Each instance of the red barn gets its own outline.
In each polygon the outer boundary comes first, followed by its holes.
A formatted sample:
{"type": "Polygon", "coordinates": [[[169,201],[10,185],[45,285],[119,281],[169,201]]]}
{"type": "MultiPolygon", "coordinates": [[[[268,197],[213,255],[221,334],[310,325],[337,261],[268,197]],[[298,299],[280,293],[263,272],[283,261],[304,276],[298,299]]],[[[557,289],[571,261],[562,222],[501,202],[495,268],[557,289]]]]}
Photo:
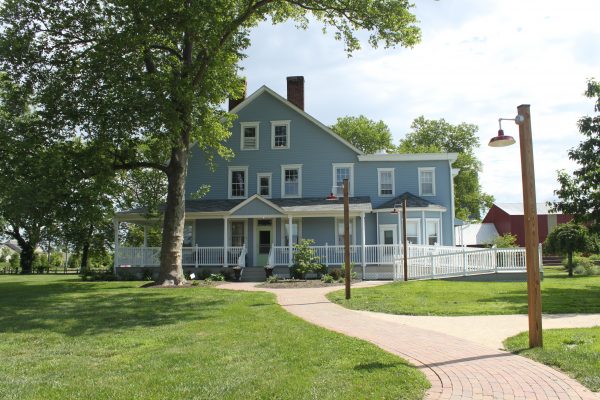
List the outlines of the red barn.
{"type": "MultiPolygon", "coordinates": [[[[482,221],[484,223],[493,223],[499,235],[510,233],[517,236],[517,244],[522,247],[525,245],[524,216],[523,203],[494,203],[482,221]]],[[[542,243],[546,238],[548,234],[556,225],[568,222],[574,218],[570,215],[565,215],[558,213],[550,213],[548,206],[544,203],[537,203],[539,242],[542,243]]]]}

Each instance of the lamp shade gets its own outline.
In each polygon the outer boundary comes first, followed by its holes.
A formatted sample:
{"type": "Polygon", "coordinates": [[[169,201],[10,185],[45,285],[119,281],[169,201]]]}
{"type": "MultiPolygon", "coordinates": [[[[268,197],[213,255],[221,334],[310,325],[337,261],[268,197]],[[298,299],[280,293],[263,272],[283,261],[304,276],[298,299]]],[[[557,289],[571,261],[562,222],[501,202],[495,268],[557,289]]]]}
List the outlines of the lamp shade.
{"type": "Polygon", "coordinates": [[[515,139],[511,136],[504,135],[504,133],[502,129],[500,129],[497,136],[493,137],[488,144],[489,146],[494,147],[503,147],[511,145],[515,143],[515,139]]]}

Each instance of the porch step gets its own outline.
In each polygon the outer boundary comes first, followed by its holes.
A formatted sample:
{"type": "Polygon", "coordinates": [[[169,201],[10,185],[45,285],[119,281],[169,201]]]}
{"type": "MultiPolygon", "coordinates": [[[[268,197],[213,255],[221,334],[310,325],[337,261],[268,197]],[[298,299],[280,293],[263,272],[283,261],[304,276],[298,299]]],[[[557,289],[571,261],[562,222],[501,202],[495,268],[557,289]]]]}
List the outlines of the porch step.
{"type": "MultiPolygon", "coordinates": [[[[241,281],[248,282],[262,282],[266,280],[266,274],[263,267],[247,267],[243,270],[241,281]]],[[[273,273],[281,277],[285,278],[289,278],[289,272],[288,267],[275,267],[273,273]]]]}

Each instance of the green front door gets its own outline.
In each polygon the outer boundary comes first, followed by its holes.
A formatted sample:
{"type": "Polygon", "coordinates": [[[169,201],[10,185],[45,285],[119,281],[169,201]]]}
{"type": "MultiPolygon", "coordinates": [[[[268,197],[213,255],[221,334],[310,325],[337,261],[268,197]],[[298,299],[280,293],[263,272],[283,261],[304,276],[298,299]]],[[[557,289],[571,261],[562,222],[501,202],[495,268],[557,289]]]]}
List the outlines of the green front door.
{"type": "Polygon", "coordinates": [[[273,229],[273,224],[272,220],[257,220],[256,235],[257,239],[256,241],[257,245],[256,252],[256,266],[265,266],[268,262],[268,258],[272,243],[273,236],[272,233],[273,229]]]}

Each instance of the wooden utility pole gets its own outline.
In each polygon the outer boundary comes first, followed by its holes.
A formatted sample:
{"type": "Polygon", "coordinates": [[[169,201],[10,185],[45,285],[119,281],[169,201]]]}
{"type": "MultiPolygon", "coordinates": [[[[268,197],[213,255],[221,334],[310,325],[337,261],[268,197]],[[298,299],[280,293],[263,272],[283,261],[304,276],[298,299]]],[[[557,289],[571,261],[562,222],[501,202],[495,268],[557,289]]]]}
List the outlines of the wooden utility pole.
{"type": "Polygon", "coordinates": [[[519,124],[520,148],[522,176],[524,215],[527,277],[528,297],[529,339],[530,348],[543,346],[542,329],[542,315],[541,290],[538,245],[539,240],[536,201],[535,180],[532,141],[530,105],[520,105],[517,109],[519,115],[525,119],[519,124]]]}
{"type": "Polygon", "coordinates": [[[351,298],[350,285],[351,280],[350,271],[350,251],[349,228],[349,200],[348,179],[344,179],[343,182],[344,209],[344,238],[345,260],[345,297],[347,301],[351,298]]]}
{"type": "Polygon", "coordinates": [[[407,226],[407,199],[405,198],[402,204],[402,214],[403,220],[402,225],[403,247],[403,267],[404,281],[408,281],[408,246],[406,226],[407,226]]]}

